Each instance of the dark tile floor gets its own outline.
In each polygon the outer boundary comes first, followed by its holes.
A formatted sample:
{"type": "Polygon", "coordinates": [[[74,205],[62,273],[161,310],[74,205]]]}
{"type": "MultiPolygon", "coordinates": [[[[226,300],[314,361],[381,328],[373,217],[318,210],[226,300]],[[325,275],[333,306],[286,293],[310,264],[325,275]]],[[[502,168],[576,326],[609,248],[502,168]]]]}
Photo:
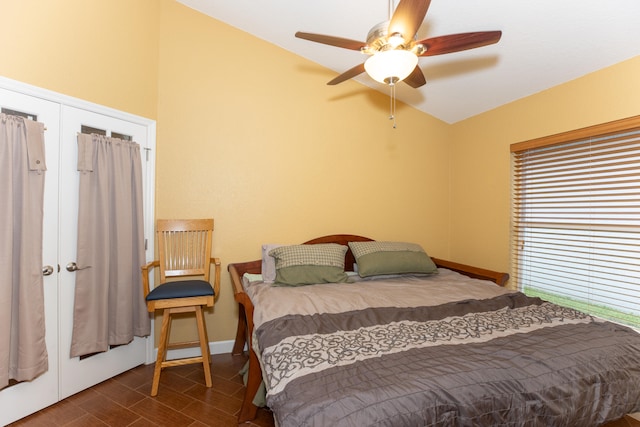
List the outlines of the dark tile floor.
{"type": "MultiPolygon", "coordinates": [[[[202,365],[190,365],[166,368],[161,375],[159,394],[154,398],[149,396],[152,381],[154,365],[140,366],[79,393],[41,411],[14,423],[9,427],[81,427],[130,426],[134,427],[167,426],[173,427],[186,426],[194,427],[211,426],[238,426],[237,418],[242,402],[244,387],[238,372],[247,360],[247,356],[233,356],[229,354],[212,355],[212,369],[213,383],[212,388],[205,388],[202,365]]],[[[241,426],[254,427],[275,427],[271,411],[260,409],[255,420],[241,426]]],[[[630,418],[607,424],[607,427],[621,427],[640,426],[640,421],[630,418]]]]}
{"type": "MultiPolygon", "coordinates": [[[[208,426],[236,426],[238,413],[242,403],[244,388],[238,372],[247,360],[247,356],[234,356],[230,354],[212,355],[213,387],[208,389],[204,385],[203,369],[201,365],[189,365],[167,368],[162,372],[158,396],[154,398],[149,396],[153,374],[153,365],[140,366],[70,397],[37,413],[11,424],[11,427],[94,426],[126,426],[139,427],[154,426],[189,427],[208,426]]],[[[243,426],[274,427],[273,415],[268,410],[260,409],[256,420],[243,426]]]]}

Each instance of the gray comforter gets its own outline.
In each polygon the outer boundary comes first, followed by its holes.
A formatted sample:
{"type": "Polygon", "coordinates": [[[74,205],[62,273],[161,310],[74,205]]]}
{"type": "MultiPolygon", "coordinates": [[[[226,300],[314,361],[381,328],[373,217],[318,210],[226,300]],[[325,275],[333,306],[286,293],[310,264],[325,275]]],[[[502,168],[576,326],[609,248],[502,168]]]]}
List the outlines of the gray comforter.
{"type": "Polygon", "coordinates": [[[267,402],[280,426],[499,426],[583,426],[598,425],[640,409],[640,335],[628,328],[596,319],[584,314],[444,270],[435,277],[365,281],[349,284],[316,285],[299,288],[279,288],[256,282],[247,284],[247,290],[254,303],[255,345],[262,363],[267,392],[267,402]]]}

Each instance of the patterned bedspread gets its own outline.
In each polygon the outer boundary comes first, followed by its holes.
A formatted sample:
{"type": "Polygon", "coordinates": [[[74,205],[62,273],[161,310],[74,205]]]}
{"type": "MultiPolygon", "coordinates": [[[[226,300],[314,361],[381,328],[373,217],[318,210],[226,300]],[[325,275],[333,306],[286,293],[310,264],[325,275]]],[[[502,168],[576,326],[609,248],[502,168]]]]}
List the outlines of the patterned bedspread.
{"type": "Polygon", "coordinates": [[[254,305],[255,339],[267,390],[267,403],[273,411],[279,426],[499,426],[581,426],[598,425],[640,409],[640,335],[630,329],[484,282],[473,280],[447,270],[433,277],[360,281],[356,283],[316,285],[294,288],[273,287],[256,281],[246,285],[254,305]]]}

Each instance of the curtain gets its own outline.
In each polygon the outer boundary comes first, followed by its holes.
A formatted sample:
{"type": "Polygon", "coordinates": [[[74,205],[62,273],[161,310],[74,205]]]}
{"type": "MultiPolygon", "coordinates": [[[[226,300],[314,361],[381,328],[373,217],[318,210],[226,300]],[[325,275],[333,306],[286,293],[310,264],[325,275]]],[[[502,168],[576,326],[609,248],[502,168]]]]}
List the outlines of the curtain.
{"type": "Polygon", "coordinates": [[[0,308],[0,388],[6,387],[10,379],[18,381],[30,381],[48,369],[48,358],[45,341],[44,299],[42,268],[42,252],[45,166],[44,145],[44,125],[21,117],[0,114],[0,308]]]}
{"type": "Polygon", "coordinates": [[[147,336],[150,332],[150,321],[143,295],[141,280],[141,267],[144,262],[144,246],[142,196],[142,179],[140,147],[137,143],[93,134],[78,134],[79,203],[78,220],[77,263],[71,357],[106,351],[112,345],[120,345],[130,343],[135,336],[147,336]]]}

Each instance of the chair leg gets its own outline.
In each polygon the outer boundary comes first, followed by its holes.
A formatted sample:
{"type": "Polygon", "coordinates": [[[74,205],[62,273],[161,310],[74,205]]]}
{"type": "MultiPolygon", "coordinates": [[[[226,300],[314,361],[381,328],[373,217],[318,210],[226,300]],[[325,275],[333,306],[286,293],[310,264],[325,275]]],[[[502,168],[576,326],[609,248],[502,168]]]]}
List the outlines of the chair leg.
{"type": "Polygon", "coordinates": [[[202,306],[202,320],[204,335],[204,342],[206,346],[209,365],[210,365],[211,361],[211,356],[210,352],[209,345],[208,331],[206,325],[206,321],[205,317],[204,306],[202,306]]]}
{"type": "Polygon", "coordinates": [[[163,312],[163,316],[160,337],[160,343],[159,341],[157,356],[155,365],[152,385],[151,396],[156,396],[158,392],[160,376],[163,362],[166,360],[167,343],[169,338],[171,319],[171,313],[170,309],[165,309],[163,312]]]}
{"type": "Polygon", "coordinates": [[[210,355],[209,348],[208,339],[204,317],[201,306],[196,306],[195,308],[198,331],[199,338],[202,357],[202,361],[204,372],[206,387],[210,388],[212,386],[212,382],[210,364],[210,355]]]}

